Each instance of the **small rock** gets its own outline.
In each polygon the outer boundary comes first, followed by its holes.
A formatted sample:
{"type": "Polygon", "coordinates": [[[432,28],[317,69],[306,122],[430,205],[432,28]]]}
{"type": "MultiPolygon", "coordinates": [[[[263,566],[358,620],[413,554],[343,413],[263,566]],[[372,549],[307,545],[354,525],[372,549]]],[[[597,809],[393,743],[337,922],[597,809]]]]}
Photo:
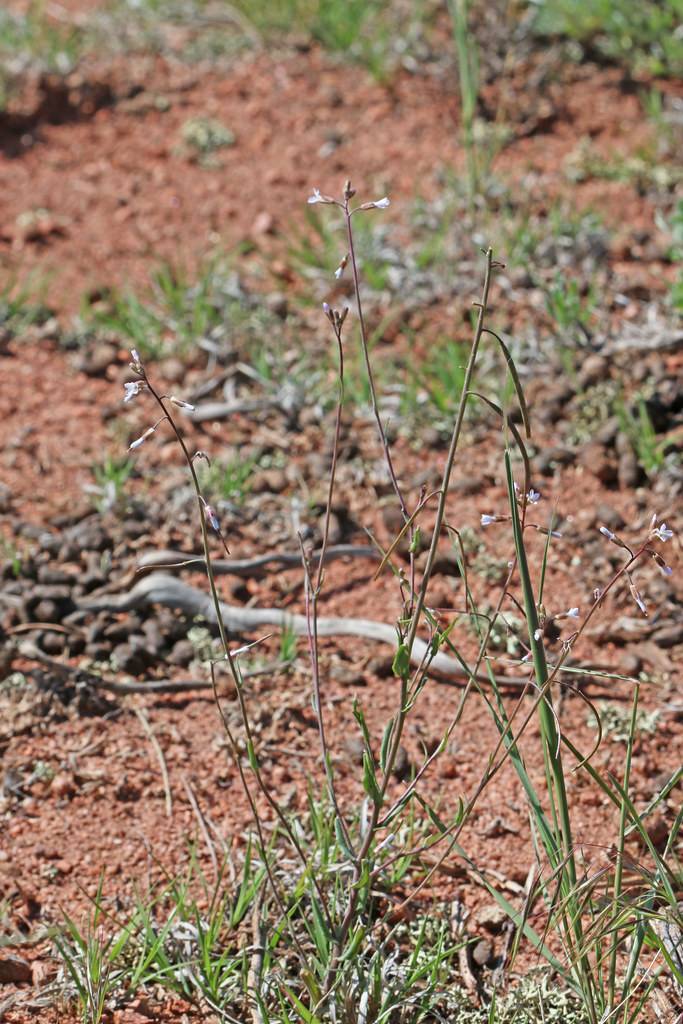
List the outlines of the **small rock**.
{"type": "Polygon", "coordinates": [[[617,479],[617,466],[604,447],[594,442],[590,442],[579,450],[577,460],[578,464],[587,470],[601,482],[606,485],[615,483],[617,479]]]}
{"type": "Polygon", "coordinates": [[[50,784],[50,793],[58,799],[69,798],[75,794],[76,790],[72,776],[66,772],[58,772],[53,778],[50,784]]]}
{"type": "Polygon", "coordinates": [[[126,621],[115,621],[106,625],[103,631],[103,637],[113,643],[124,643],[128,641],[131,633],[131,627],[130,623],[127,619],[126,621]]]}
{"type": "Polygon", "coordinates": [[[504,910],[496,903],[490,903],[481,908],[478,912],[476,916],[477,923],[491,932],[498,933],[503,929],[509,919],[504,910]]]}
{"type": "Polygon", "coordinates": [[[410,777],[412,770],[412,765],[407,751],[401,744],[398,749],[392,772],[392,774],[398,781],[404,781],[410,777]]]}
{"type": "Polygon", "coordinates": [[[59,584],[36,584],[31,591],[31,604],[36,604],[42,600],[60,602],[67,602],[70,600],[71,592],[69,587],[59,584]]]}
{"type": "Polygon", "coordinates": [[[670,648],[683,643],[683,623],[672,623],[657,630],[652,634],[652,639],[659,647],[666,648],[670,648]]]}
{"type": "Polygon", "coordinates": [[[30,963],[22,958],[4,952],[0,957],[0,984],[19,984],[30,983],[32,980],[32,971],[30,963]]]}
{"type": "Polygon", "coordinates": [[[457,561],[456,552],[451,550],[437,553],[432,570],[434,575],[460,576],[460,568],[457,561]]]}
{"type": "Polygon", "coordinates": [[[66,563],[77,563],[80,561],[81,549],[79,545],[74,541],[67,541],[61,545],[58,556],[61,562],[66,563]]]}
{"type": "Polygon", "coordinates": [[[274,234],[276,230],[276,222],[274,216],[268,211],[264,210],[256,216],[252,226],[252,234],[257,236],[267,234],[274,234]]]}
{"type": "MultiPolygon", "coordinates": [[[[661,851],[666,845],[670,836],[670,827],[664,815],[660,814],[647,819],[645,823],[648,836],[651,842],[656,849],[661,851]]],[[[645,845],[639,836],[638,841],[641,845],[645,845]]]]}
{"type": "Polygon", "coordinates": [[[85,550],[101,552],[113,546],[111,539],[101,525],[98,522],[93,521],[80,524],[71,531],[68,539],[73,541],[85,550]]]}
{"type": "Polygon", "coordinates": [[[614,532],[621,530],[625,525],[625,521],[619,512],[610,505],[606,503],[599,503],[596,508],[595,513],[595,518],[598,523],[605,526],[610,530],[614,532]]]}
{"type": "MultiPolygon", "coordinates": [[[[174,357],[170,357],[163,360],[158,367],[159,374],[164,381],[171,384],[180,384],[186,379],[187,373],[187,369],[184,363],[179,359],[174,357]]],[[[180,395],[176,397],[184,397],[180,395]]]]}
{"type": "Polygon", "coordinates": [[[147,660],[140,649],[135,647],[130,643],[123,643],[117,645],[113,650],[111,655],[113,660],[120,671],[134,675],[143,671],[147,660]]]}
{"type": "Polygon", "coordinates": [[[65,585],[70,586],[75,582],[73,577],[67,572],[61,569],[48,565],[41,565],[38,571],[38,579],[40,583],[51,585],[65,585]]]}
{"type": "Polygon", "coordinates": [[[251,491],[255,494],[268,493],[278,494],[286,490],[288,485],[287,477],[284,471],[280,469],[268,469],[261,470],[254,474],[250,482],[251,491]]]}
{"type": "Polygon", "coordinates": [[[622,674],[637,678],[642,666],[642,659],[634,653],[630,652],[626,652],[621,655],[619,669],[620,674],[622,674]]]}
{"type": "Polygon", "coordinates": [[[618,478],[619,484],[622,489],[631,489],[638,486],[642,479],[643,474],[635,453],[630,450],[620,456],[618,466],[618,478]]]}
{"type": "Polygon", "coordinates": [[[429,426],[425,426],[420,433],[420,438],[422,449],[438,450],[442,447],[443,441],[441,432],[435,427],[429,426]]]}
{"type": "Polygon", "coordinates": [[[607,378],[608,373],[608,361],[602,356],[596,353],[588,356],[583,362],[579,370],[578,379],[580,386],[585,389],[607,378]]]}
{"type": "Polygon", "coordinates": [[[36,620],[43,623],[46,622],[56,623],[60,621],[61,617],[59,604],[52,600],[41,600],[33,610],[33,614],[36,620]]]}
{"type": "Polygon", "coordinates": [[[149,525],[134,519],[128,519],[122,524],[121,531],[123,536],[128,539],[137,539],[147,533],[149,529],[149,525]]]}
{"type": "Polygon", "coordinates": [[[562,419],[566,412],[566,408],[574,393],[572,388],[568,384],[560,383],[556,385],[546,386],[542,393],[538,396],[539,400],[537,415],[539,420],[544,423],[555,423],[562,419]]]}
{"type": "MultiPolygon", "coordinates": [[[[55,656],[63,653],[65,647],[66,639],[64,635],[60,633],[49,631],[40,634],[38,643],[41,649],[48,655],[55,656]]],[[[47,621],[55,621],[53,620],[44,620],[47,621]]]]}
{"type": "Polygon", "coordinates": [[[367,673],[371,674],[380,678],[386,678],[393,677],[393,658],[388,655],[375,655],[368,660],[366,667],[367,673]]]}
{"type": "Polygon", "coordinates": [[[632,454],[633,448],[631,440],[621,429],[616,435],[614,441],[614,447],[619,455],[632,454]]]}
{"type": "Polygon", "coordinates": [[[331,680],[345,687],[361,687],[366,685],[366,679],[363,673],[357,669],[340,661],[334,661],[330,666],[328,674],[331,680]]]}
{"type": "Polygon", "coordinates": [[[195,658],[195,650],[191,642],[186,639],[180,639],[174,645],[170,653],[165,660],[174,666],[187,667],[195,658]]]}
{"type": "Polygon", "coordinates": [[[88,658],[95,662],[108,662],[111,648],[108,644],[91,642],[92,643],[86,643],[85,652],[88,658]]]}
{"type": "Polygon", "coordinates": [[[288,300],[285,294],[278,292],[274,292],[267,296],[265,301],[267,309],[274,315],[283,320],[287,318],[289,310],[288,300]]]}
{"type": "Polygon", "coordinates": [[[351,762],[356,765],[362,765],[365,748],[364,742],[360,736],[352,736],[346,738],[343,745],[346,755],[351,762]]]}
{"type": "Polygon", "coordinates": [[[606,420],[596,432],[594,436],[595,440],[600,444],[608,448],[615,445],[621,429],[621,425],[618,417],[614,416],[606,420]]]}
{"type": "Polygon", "coordinates": [[[56,972],[56,964],[47,960],[34,960],[31,965],[32,971],[32,982],[34,986],[41,988],[45,986],[49,979],[53,977],[56,972]]]}
{"type": "Polygon", "coordinates": [[[575,458],[575,453],[570,449],[559,446],[553,446],[545,449],[538,454],[534,460],[538,471],[542,475],[551,477],[559,466],[571,465],[575,458]]]}
{"type": "Polygon", "coordinates": [[[12,492],[8,485],[0,482],[0,513],[5,514],[9,512],[12,500],[12,492]]]}
{"type": "Polygon", "coordinates": [[[492,943],[486,939],[480,939],[473,945],[471,954],[473,963],[479,967],[483,967],[491,963],[494,958],[494,949],[492,943]]]}
{"type": "Polygon", "coordinates": [[[465,474],[453,480],[450,486],[450,491],[459,495],[474,495],[480,493],[484,485],[484,480],[479,476],[469,476],[465,474]]]}
{"type": "MultiPolygon", "coordinates": [[[[344,538],[344,531],[342,522],[339,516],[332,511],[329,517],[328,532],[328,544],[333,545],[340,544],[344,538]]],[[[318,528],[322,536],[325,525],[326,516],[324,514],[319,519],[318,528]]]]}
{"type": "Polygon", "coordinates": [[[164,646],[164,639],[158,622],[154,619],[148,619],[143,623],[142,628],[145,638],[145,646],[149,653],[155,657],[159,656],[163,650],[164,646]]]}
{"type": "Polygon", "coordinates": [[[89,376],[100,376],[105,374],[109,368],[117,362],[118,356],[118,351],[115,346],[105,342],[94,344],[94,347],[84,352],[76,363],[76,368],[89,376]]]}
{"type": "Polygon", "coordinates": [[[103,586],[106,581],[106,577],[99,570],[95,570],[84,573],[82,576],[79,576],[79,583],[82,593],[85,594],[101,586],[103,586]]]}

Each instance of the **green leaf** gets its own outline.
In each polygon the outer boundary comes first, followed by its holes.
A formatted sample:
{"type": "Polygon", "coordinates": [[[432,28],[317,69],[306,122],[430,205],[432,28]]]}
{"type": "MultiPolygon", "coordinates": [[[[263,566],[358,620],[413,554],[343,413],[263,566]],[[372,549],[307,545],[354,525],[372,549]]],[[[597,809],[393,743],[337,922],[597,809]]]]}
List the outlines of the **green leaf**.
{"type": "Polygon", "coordinates": [[[336,840],[343,852],[351,861],[355,861],[355,855],[347,843],[343,828],[339,818],[335,818],[334,825],[336,840]]]}
{"type": "Polygon", "coordinates": [[[259,769],[257,760],[252,740],[248,740],[247,745],[247,755],[249,762],[250,766],[256,775],[258,773],[259,769]]]}
{"type": "Polygon", "coordinates": [[[402,679],[407,679],[410,672],[410,657],[408,649],[406,645],[401,643],[398,648],[392,664],[392,671],[394,675],[402,679]]]}
{"type": "Polygon", "coordinates": [[[388,722],[385,728],[382,740],[380,754],[380,764],[382,771],[386,771],[386,767],[390,746],[391,737],[392,737],[395,724],[395,719],[393,716],[388,722]]]}
{"type": "Polygon", "coordinates": [[[371,745],[370,736],[364,714],[356,699],[354,700],[353,709],[353,714],[360,727],[363,737],[365,745],[367,751],[371,754],[371,745]]]}
{"type": "Polygon", "coordinates": [[[297,996],[286,986],[283,986],[285,994],[301,1017],[305,1024],[323,1024],[322,1020],[305,1006],[297,996]]]}
{"type": "MultiPolygon", "coordinates": [[[[441,834],[445,834],[448,830],[448,826],[443,821],[437,813],[417,791],[416,796],[420,804],[426,812],[433,823],[441,834]]],[[[461,806],[459,806],[459,811],[460,813],[461,806]]],[[[462,805],[462,799],[459,804],[462,805]]]]}
{"type": "Polygon", "coordinates": [[[363,755],[363,767],[364,771],[363,778],[363,787],[365,791],[377,807],[381,806],[382,798],[380,791],[378,787],[371,758],[366,750],[363,755]]]}

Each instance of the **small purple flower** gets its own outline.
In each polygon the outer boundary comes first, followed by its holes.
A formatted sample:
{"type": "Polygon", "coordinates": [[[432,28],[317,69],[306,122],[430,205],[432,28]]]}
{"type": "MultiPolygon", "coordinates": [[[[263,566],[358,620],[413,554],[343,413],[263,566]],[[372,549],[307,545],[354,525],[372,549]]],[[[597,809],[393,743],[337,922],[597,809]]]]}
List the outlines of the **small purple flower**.
{"type": "Polygon", "coordinates": [[[482,527],[485,527],[497,522],[497,516],[493,515],[486,514],[482,514],[480,522],[482,527]]]}
{"type": "Polygon", "coordinates": [[[665,542],[673,537],[673,531],[666,527],[666,523],[662,523],[661,525],[653,529],[651,533],[651,538],[656,538],[663,542],[665,542]]]}
{"type": "Polygon", "coordinates": [[[567,617],[578,619],[579,617],[579,607],[572,607],[565,613],[567,617]]]}
{"type": "Polygon", "coordinates": [[[124,385],[125,393],[123,401],[126,403],[130,401],[141,392],[141,381],[134,381],[132,382],[125,382],[124,385]]]}
{"type": "Polygon", "coordinates": [[[665,565],[660,566],[661,572],[667,577],[673,575],[673,570],[671,566],[665,565]]]}
{"type": "Polygon", "coordinates": [[[535,504],[539,502],[541,497],[540,493],[536,491],[532,487],[527,494],[527,501],[531,504],[535,504]]]}
{"type": "Polygon", "coordinates": [[[599,529],[602,534],[610,541],[616,541],[616,535],[610,530],[606,526],[601,526],[599,529]]]}

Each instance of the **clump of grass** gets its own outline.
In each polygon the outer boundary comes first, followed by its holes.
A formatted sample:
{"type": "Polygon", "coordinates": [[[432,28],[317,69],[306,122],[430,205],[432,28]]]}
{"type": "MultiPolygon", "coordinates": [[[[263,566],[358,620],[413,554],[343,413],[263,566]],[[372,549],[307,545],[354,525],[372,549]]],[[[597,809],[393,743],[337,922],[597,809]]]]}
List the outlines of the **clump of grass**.
{"type": "Polygon", "coordinates": [[[202,483],[206,493],[212,496],[218,501],[237,507],[243,504],[251,488],[251,479],[259,463],[259,455],[238,456],[222,461],[215,461],[201,473],[202,483]]]}
{"type": "MultiPolygon", "coordinates": [[[[247,0],[237,0],[235,6],[262,37],[271,40],[294,35],[307,35],[329,52],[341,55],[365,67],[377,81],[385,81],[390,77],[397,60],[396,40],[407,36],[405,17],[393,17],[392,6],[387,0],[272,0],[268,3],[254,4],[247,0]]],[[[421,18],[421,8],[417,7],[408,14],[409,19],[421,18]]]]}
{"type": "Polygon", "coordinates": [[[151,277],[151,286],[145,295],[129,289],[112,291],[104,300],[82,311],[83,322],[107,331],[136,348],[143,355],[158,359],[175,354],[184,356],[200,347],[216,350],[227,349],[237,334],[248,339],[274,321],[262,310],[257,310],[253,301],[224,261],[215,258],[207,261],[194,272],[165,263],[151,277]]]}
{"type": "Polygon", "coordinates": [[[649,478],[654,479],[666,464],[666,442],[659,439],[652,421],[646,402],[642,395],[637,397],[635,403],[628,403],[622,398],[615,403],[616,413],[619,419],[622,432],[630,441],[639,463],[649,478]]]}
{"type": "Polygon", "coordinates": [[[593,287],[589,288],[586,294],[582,294],[579,282],[575,279],[567,279],[558,273],[553,281],[546,289],[545,299],[547,312],[559,334],[566,335],[579,329],[585,340],[591,319],[597,303],[597,294],[593,287]]]}
{"type": "Polygon", "coordinates": [[[0,110],[4,109],[12,94],[19,88],[22,77],[28,70],[49,71],[66,74],[74,68],[83,51],[85,43],[83,32],[75,26],[65,26],[46,15],[45,6],[40,0],[32,0],[25,14],[14,13],[6,9],[0,9],[0,110]]]}
{"type": "Polygon", "coordinates": [[[119,458],[109,455],[99,464],[94,465],[92,470],[95,483],[91,489],[95,496],[95,504],[98,511],[105,512],[113,510],[121,506],[125,498],[126,486],[135,466],[130,458],[119,458]]]}
{"type": "MultiPolygon", "coordinates": [[[[624,706],[608,702],[602,702],[598,707],[602,731],[605,736],[615,742],[628,743],[631,737],[632,719],[630,710],[624,706]]],[[[657,726],[660,716],[657,710],[647,712],[642,710],[637,714],[633,725],[638,736],[643,734],[654,735],[657,731],[657,726]]]]}
{"type": "Polygon", "coordinates": [[[680,77],[683,72],[683,39],[680,32],[680,5],[677,0],[644,0],[636,5],[629,0],[597,0],[589,6],[579,0],[536,0],[534,28],[537,33],[544,35],[561,35],[577,41],[589,49],[623,64],[634,72],[645,71],[654,75],[680,77]]]}
{"type": "Polygon", "coordinates": [[[182,127],[181,136],[184,145],[194,152],[199,158],[205,162],[221,149],[231,147],[235,142],[235,134],[219,120],[205,117],[197,117],[187,120],[182,127]]]}

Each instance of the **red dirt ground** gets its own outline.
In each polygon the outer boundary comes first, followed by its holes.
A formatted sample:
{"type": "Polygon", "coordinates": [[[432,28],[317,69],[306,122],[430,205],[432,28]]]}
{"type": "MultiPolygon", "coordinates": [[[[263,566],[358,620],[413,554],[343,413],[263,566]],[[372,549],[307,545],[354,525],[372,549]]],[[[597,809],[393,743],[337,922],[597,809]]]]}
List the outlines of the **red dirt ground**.
{"type": "MultiPolygon", "coordinates": [[[[270,254],[286,285],[287,229],[301,221],[303,201],[313,185],[332,192],[350,175],[366,196],[392,195],[392,215],[417,194],[435,195],[439,168],[464,165],[457,143],[457,103],[451,83],[400,74],[389,89],[313,51],[278,57],[263,54],[210,74],[149,57],[87,71],[87,81],[109,82],[118,102],[65,123],[33,125],[26,140],[3,133],[0,160],[0,264],[7,279],[44,282],[44,298],[61,318],[78,310],[82,298],[117,284],[145,285],[150,271],[162,258],[192,266],[211,251],[248,241],[270,254]],[[236,133],[236,145],[220,152],[220,168],[194,164],[179,144],[182,124],[197,115],[218,117],[236,133]],[[20,226],[23,213],[45,209],[29,232],[20,226]]],[[[186,785],[229,848],[241,849],[251,819],[211,699],[196,695],[122,698],[120,712],[107,719],[70,716],[13,736],[3,748],[6,771],[46,762],[55,777],[32,784],[26,799],[4,801],[0,885],[14,924],[31,930],[86,908],[103,870],[105,895],[129,902],[134,889],[160,879],[159,862],[171,873],[188,863],[187,837],[197,838],[201,861],[211,870],[186,785]],[[168,814],[157,756],[134,712],[145,708],[170,774],[172,806],[168,814]]],[[[53,341],[12,341],[2,359],[0,475],[12,492],[15,514],[40,526],[86,503],[82,492],[92,463],[112,448],[112,433],[101,409],[119,402],[121,369],[113,366],[105,379],[85,376],[53,341]]],[[[571,187],[557,172],[583,135],[602,153],[633,153],[649,134],[638,98],[624,92],[619,71],[581,65],[549,96],[554,112],[549,130],[522,134],[496,158],[495,172],[537,196],[539,207],[570,191],[574,207],[599,209],[605,221],[627,235],[652,224],[653,202],[625,183],[591,180],[571,187]]],[[[247,697],[260,716],[266,773],[287,805],[302,807],[316,741],[304,644],[291,673],[253,680],[247,697]]],[[[376,649],[363,642],[323,641],[323,672],[338,664],[366,677],[359,688],[332,681],[326,694],[326,712],[344,799],[357,793],[357,767],[343,739],[353,728],[349,698],[357,694],[376,728],[395,707],[395,682],[377,675],[376,649]]],[[[505,770],[486,791],[466,833],[465,845],[471,856],[519,887],[532,863],[526,812],[511,772],[505,770]]],[[[469,702],[456,739],[426,787],[450,801],[473,791],[482,770],[481,753],[495,745],[493,729],[477,698],[469,702]]],[[[393,582],[388,577],[371,586],[363,563],[332,563],[320,613],[395,618],[399,611],[393,582]]],[[[650,799],[656,779],[683,760],[680,719],[664,710],[656,735],[641,738],[632,784],[639,803],[650,799]]],[[[607,864],[613,814],[579,774],[572,780],[575,837],[593,870],[607,864]]],[[[543,487],[545,500],[558,499],[576,531],[593,527],[601,486],[584,468],[574,467],[543,487]]],[[[431,683],[405,740],[410,758],[417,759],[420,741],[430,741],[458,703],[459,689],[431,683]]],[[[568,545],[551,575],[550,590],[559,608],[588,601],[588,583],[577,593],[582,554],[568,545]]],[[[649,665],[657,684],[644,690],[644,706],[663,710],[679,695],[681,646],[649,665]]],[[[442,901],[460,895],[472,909],[491,900],[459,874],[438,874],[421,898],[442,901]]],[[[476,528],[480,513],[505,506],[500,483],[458,500],[448,517],[476,528]]],[[[116,1024],[202,1019],[177,1003],[150,1008],[140,1001],[112,1015],[116,1024]]],[[[31,1006],[32,995],[24,989],[6,1015],[8,1022],[71,1020],[68,1008],[31,1006]]],[[[585,750],[595,737],[584,704],[570,696],[564,706],[562,725],[585,750]]],[[[299,572],[248,584],[256,604],[274,603],[291,584],[300,608],[299,572]]],[[[663,262],[618,260],[618,245],[609,257],[657,292],[671,270],[663,262]]],[[[608,498],[628,524],[648,522],[649,496],[621,491],[608,498]]],[[[371,495],[350,495],[355,520],[383,531],[371,495]]],[[[580,651],[619,671],[624,651],[611,642],[580,651]]],[[[29,951],[37,989],[53,969],[44,943],[29,951]]],[[[542,773],[534,726],[525,733],[525,752],[534,778],[542,773]]],[[[423,456],[399,447],[400,472],[410,480],[423,465],[423,456]]],[[[620,773],[624,747],[608,742],[600,753],[601,765],[620,773]]],[[[376,459],[379,454],[370,424],[360,424],[359,443],[376,459]]],[[[230,543],[236,556],[259,551],[259,538],[246,531],[243,545],[230,543]]],[[[231,442],[263,425],[242,422],[221,433],[231,442]]],[[[321,442],[315,437],[298,439],[296,458],[303,462],[321,442]]],[[[477,466],[496,462],[488,441],[472,456],[477,466]]],[[[143,453],[145,471],[163,468],[154,451],[143,453]]],[[[609,695],[627,700],[631,685],[614,683],[609,695]]],[[[524,68],[507,87],[524,90],[524,68]]],[[[674,575],[671,592],[683,599],[682,584],[674,575]]],[[[144,424],[146,414],[137,407],[129,416],[144,424]]],[[[617,611],[632,613],[622,594],[617,611]]],[[[680,563],[680,542],[668,560],[680,563]]],[[[277,642],[271,641],[265,652],[277,656],[277,642]]],[[[197,445],[211,440],[197,430],[197,445]]]]}

